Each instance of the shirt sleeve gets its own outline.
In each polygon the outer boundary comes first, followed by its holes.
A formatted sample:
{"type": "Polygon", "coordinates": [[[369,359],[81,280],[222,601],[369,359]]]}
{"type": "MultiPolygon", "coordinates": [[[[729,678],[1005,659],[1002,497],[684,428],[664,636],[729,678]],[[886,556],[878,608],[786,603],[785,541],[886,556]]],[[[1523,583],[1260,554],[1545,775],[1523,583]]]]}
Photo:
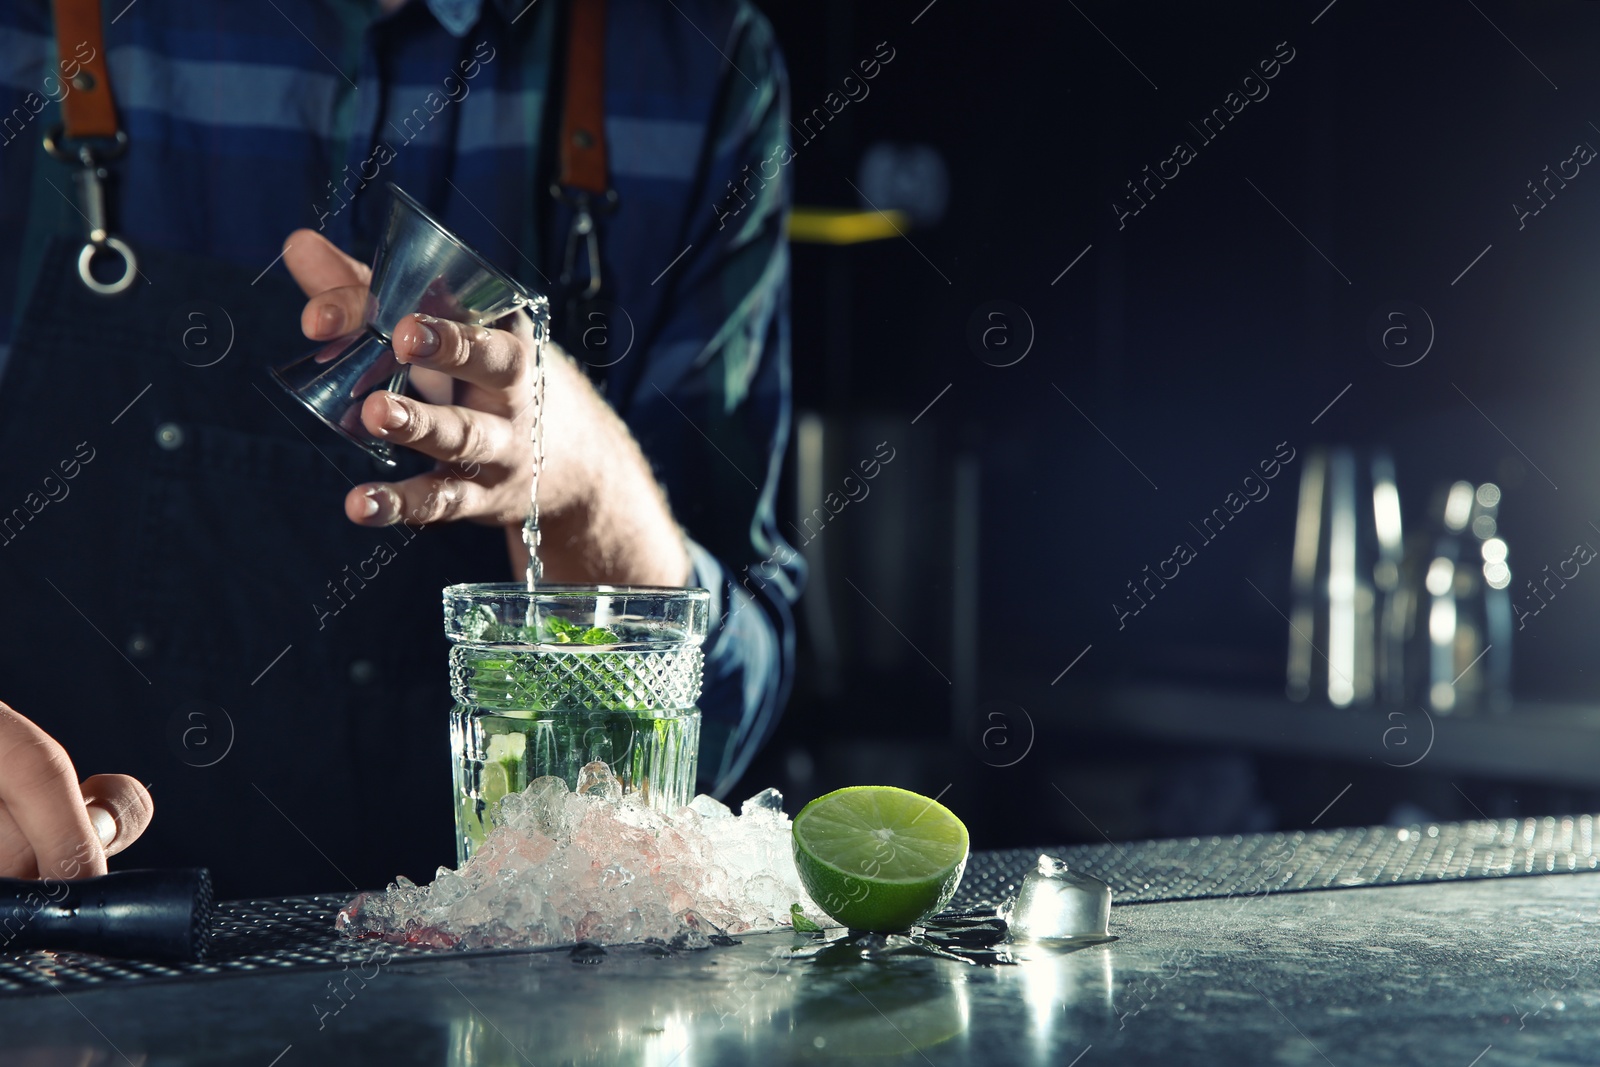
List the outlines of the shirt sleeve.
{"type": "Polygon", "coordinates": [[[791,194],[787,140],[788,94],[786,74],[769,24],[743,3],[735,14],[699,190],[686,236],[689,247],[663,280],[671,284],[664,321],[651,339],[650,369],[632,390],[629,418],[685,531],[696,583],[712,591],[712,625],[706,641],[699,786],[720,796],[732,788],[777,723],[793,682],[794,622],[791,607],[803,583],[803,561],[779,534],[774,506],[791,420],[786,219],[791,194]]]}

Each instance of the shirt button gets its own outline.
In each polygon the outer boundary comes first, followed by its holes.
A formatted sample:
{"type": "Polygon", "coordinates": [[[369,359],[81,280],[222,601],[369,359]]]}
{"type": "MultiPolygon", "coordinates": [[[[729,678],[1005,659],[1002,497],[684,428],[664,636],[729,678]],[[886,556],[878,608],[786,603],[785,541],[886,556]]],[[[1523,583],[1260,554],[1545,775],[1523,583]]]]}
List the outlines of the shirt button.
{"type": "Polygon", "coordinates": [[[356,684],[363,685],[372,681],[376,674],[376,667],[372,661],[365,659],[358,659],[351,663],[349,669],[349,679],[356,684]]]}
{"type": "Polygon", "coordinates": [[[175,450],[183,444],[184,436],[182,429],[176,423],[168,422],[160,425],[157,429],[155,435],[157,443],[162,449],[170,451],[175,450]]]}
{"type": "Polygon", "coordinates": [[[126,648],[129,655],[134,658],[143,658],[149,654],[151,647],[151,641],[147,636],[141,633],[136,633],[127,638],[126,648]]]}

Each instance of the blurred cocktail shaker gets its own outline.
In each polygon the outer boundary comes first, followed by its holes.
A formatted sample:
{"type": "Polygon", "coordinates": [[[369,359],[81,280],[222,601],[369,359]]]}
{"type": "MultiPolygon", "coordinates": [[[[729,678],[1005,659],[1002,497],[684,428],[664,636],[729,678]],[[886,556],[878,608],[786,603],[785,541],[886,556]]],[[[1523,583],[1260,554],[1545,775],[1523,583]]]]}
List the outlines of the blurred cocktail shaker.
{"type": "Polygon", "coordinates": [[[1395,611],[1404,553],[1400,505],[1392,458],[1382,450],[1362,457],[1349,447],[1311,450],[1302,473],[1291,569],[1291,601],[1287,688],[1290,698],[1303,701],[1315,696],[1339,707],[1393,699],[1393,683],[1401,674],[1404,644],[1395,611]]]}
{"type": "Polygon", "coordinates": [[[1404,597],[1413,605],[1414,621],[1408,628],[1406,701],[1443,714],[1473,710],[1508,711],[1510,704],[1512,633],[1509,549],[1498,527],[1502,493],[1496,484],[1458,481],[1434,496],[1424,531],[1408,554],[1404,597]]]}
{"type": "Polygon", "coordinates": [[[1323,699],[1337,707],[1374,703],[1448,713],[1481,708],[1499,712],[1510,707],[1511,625],[1509,550],[1498,528],[1502,491],[1494,484],[1456,481],[1438,493],[1410,537],[1404,537],[1394,463],[1385,451],[1362,455],[1347,446],[1311,451],[1303,468],[1293,550],[1287,693],[1294,700],[1323,699]]]}

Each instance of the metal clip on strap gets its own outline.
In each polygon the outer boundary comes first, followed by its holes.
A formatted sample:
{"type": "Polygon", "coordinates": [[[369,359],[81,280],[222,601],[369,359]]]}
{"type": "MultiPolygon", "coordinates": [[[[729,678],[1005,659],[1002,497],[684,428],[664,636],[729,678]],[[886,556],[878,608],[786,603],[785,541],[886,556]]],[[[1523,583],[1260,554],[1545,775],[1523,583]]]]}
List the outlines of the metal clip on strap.
{"type": "Polygon", "coordinates": [[[103,156],[87,143],[80,144],[75,153],[62,147],[63,129],[58,124],[47,131],[44,138],[44,147],[51,156],[63,162],[79,164],[73,176],[78,192],[79,211],[87,222],[87,240],[78,257],[78,272],[81,280],[92,291],[102,295],[116,295],[130,288],[137,273],[136,257],[130,246],[109,232],[105,199],[105,183],[109,175],[102,161],[121,155],[127,144],[127,135],[118,130],[111,151],[103,156]],[[119,276],[110,282],[101,282],[90,269],[95,258],[101,252],[114,253],[123,260],[123,268],[119,276]]]}
{"type": "Polygon", "coordinates": [[[618,197],[607,181],[607,153],[604,126],[604,82],[605,0],[573,0],[568,11],[569,37],[566,58],[567,65],[559,148],[560,174],[550,191],[557,199],[574,205],[574,222],[568,236],[561,280],[565,289],[573,282],[579,243],[585,245],[588,267],[587,285],[577,299],[594,299],[602,288],[599,239],[595,224],[594,211],[614,209],[618,197]]]}
{"type": "MultiPolygon", "coordinates": [[[[582,192],[568,196],[559,185],[554,185],[551,192],[556,198],[572,204],[574,209],[574,220],[568,236],[560,280],[563,288],[569,291],[575,275],[578,246],[582,243],[586,250],[588,272],[586,285],[582,293],[572,294],[580,299],[588,300],[597,297],[602,287],[602,272],[598,234],[592,209],[594,205],[588,193],[582,192]]],[[[607,211],[615,206],[616,194],[609,191],[600,203],[607,211]]]]}
{"type": "Polygon", "coordinates": [[[88,239],[78,257],[79,277],[92,292],[112,296],[130,288],[139,269],[132,248],[109,232],[104,188],[109,175],[104,163],[120,156],[127,150],[128,135],[119,129],[110,85],[99,0],[53,0],[52,10],[61,73],[65,78],[66,94],[61,101],[64,123],[53,126],[44,135],[44,148],[55,159],[80,166],[74,176],[78,190],[79,210],[88,223],[88,239]],[[100,282],[90,270],[97,253],[112,252],[124,261],[120,276],[110,282],[100,282]],[[97,152],[91,141],[110,143],[97,152]],[[64,145],[69,137],[77,146],[72,150],[64,145]]]}

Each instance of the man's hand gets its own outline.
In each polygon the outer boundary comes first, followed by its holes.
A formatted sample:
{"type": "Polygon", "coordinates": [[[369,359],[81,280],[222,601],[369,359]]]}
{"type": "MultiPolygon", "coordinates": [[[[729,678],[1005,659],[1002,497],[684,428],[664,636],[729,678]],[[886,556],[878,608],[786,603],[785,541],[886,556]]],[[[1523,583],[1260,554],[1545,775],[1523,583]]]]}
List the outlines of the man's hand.
{"type": "Polygon", "coordinates": [[[154,813],[150,793],[136,780],[124,775],[97,775],[79,783],[72,762],[63,748],[39,727],[0,702],[0,877],[73,879],[106,874],[106,858],[123,850],[143,833],[154,813]]]}
{"type": "MultiPolygon", "coordinates": [[[[495,330],[415,315],[400,320],[392,341],[397,360],[412,367],[410,384],[423,400],[379,390],[362,407],[362,423],[375,436],[412,449],[439,461],[434,471],[395,483],[369,483],[352,489],[344,501],[348,519],[364,526],[465,520],[504,527],[515,571],[525,563],[519,529],[529,507],[532,480],[535,367],[531,322],[520,311],[495,330]]],[[[548,341],[544,347],[544,461],[539,486],[546,577],[560,582],[683,585],[691,571],[681,535],[640,451],[625,426],[566,355],[548,341]]],[[[371,271],[311,230],[299,230],[286,241],[285,264],[309,299],[302,315],[302,331],[312,340],[328,341],[361,328],[371,271]]]]}

